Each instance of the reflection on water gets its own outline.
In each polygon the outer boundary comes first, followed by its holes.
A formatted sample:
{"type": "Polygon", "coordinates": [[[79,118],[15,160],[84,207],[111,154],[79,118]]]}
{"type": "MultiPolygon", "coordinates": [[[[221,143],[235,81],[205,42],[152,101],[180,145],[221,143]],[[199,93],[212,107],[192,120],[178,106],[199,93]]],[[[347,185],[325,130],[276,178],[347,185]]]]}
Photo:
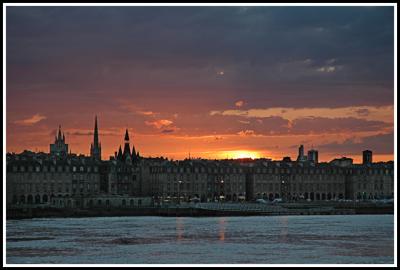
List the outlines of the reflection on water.
{"type": "Polygon", "coordinates": [[[287,243],[288,239],[288,216],[279,216],[278,220],[279,220],[281,228],[280,232],[280,236],[281,242],[287,243]]]}
{"type": "Polygon", "coordinates": [[[186,217],[112,217],[86,218],[59,218],[20,220],[8,220],[6,226],[7,239],[6,244],[6,263],[53,263],[74,264],[78,263],[117,264],[181,263],[190,264],[219,263],[247,263],[282,264],[289,263],[302,264],[325,263],[334,264],[338,263],[359,264],[383,263],[390,264],[394,262],[394,215],[365,215],[347,216],[278,216],[194,218],[186,217]]]}
{"type": "Polygon", "coordinates": [[[225,239],[225,226],[226,218],[224,217],[220,217],[218,222],[219,224],[219,240],[223,242],[225,239]]]}
{"type": "Polygon", "coordinates": [[[176,227],[177,237],[177,241],[179,241],[183,240],[184,226],[184,218],[180,217],[177,217],[176,220],[176,227]]]}

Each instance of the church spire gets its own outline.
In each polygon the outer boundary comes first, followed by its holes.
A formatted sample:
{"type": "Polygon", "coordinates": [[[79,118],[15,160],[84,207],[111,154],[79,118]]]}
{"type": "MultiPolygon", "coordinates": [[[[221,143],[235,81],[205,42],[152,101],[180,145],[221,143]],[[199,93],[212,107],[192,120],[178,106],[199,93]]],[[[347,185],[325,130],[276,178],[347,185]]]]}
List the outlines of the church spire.
{"type": "Polygon", "coordinates": [[[123,153],[124,159],[128,158],[128,156],[130,160],[131,158],[129,139],[128,129],[126,129],[125,137],[125,141],[123,153]]]}
{"type": "Polygon", "coordinates": [[[121,146],[120,144],[118,152],[117,157],[118,160],[122,160],[122,151],[121,146]]]}
{"type": "Polygon", "coordinates": [[[129,138],[128,129],[126,129],[125,137],[125,141],[129,141],[129,138]]]}
{"type": "Polygon", "coordinates": [[[97,147],[98,145],[98,130],[97,119],[97,115],[95,116],[95,120],[94,135],[94,146],[97,147]]]}
{"type": "Polygon", "coordinates": [[[63,139],[61,137],[61,125],[59,125],[58,136],[57,140],[58,139],[59,140],[63,139]]]}
{"type": "Polygon", "coordinates": [[[56,135],[54,144],[50,144],[50,154],[60,156],[66,156],[68,153],[68,144],[65,143],[65,137],[64,133],[61,132],[61,125],[59,125],[58,133],[56,135]]]}
{"type": "Polygon", "coordinates": [[[91,157],[98,160],[101,160],[101,146],[99,143],[98,132],[97,115],[95,117],[95,122],[93,142],[91,145],[91,151],[90,149],[91,155],[91,157]]]}

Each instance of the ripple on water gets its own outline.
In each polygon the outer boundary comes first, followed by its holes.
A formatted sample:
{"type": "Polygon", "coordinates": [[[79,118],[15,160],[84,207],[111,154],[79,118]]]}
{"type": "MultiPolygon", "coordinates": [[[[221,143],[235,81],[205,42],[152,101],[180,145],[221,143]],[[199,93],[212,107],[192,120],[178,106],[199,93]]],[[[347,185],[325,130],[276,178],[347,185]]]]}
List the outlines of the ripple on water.
{"type": "Polygon", "coordinates": [[[112,217],[72,219],[44,219],[7,221],[7,262],[20,263],[138,263],[292,263],[393,263],[394,237],[393,215],[371,216],[309,216],[190,218],[136,217],[112,217]]]}

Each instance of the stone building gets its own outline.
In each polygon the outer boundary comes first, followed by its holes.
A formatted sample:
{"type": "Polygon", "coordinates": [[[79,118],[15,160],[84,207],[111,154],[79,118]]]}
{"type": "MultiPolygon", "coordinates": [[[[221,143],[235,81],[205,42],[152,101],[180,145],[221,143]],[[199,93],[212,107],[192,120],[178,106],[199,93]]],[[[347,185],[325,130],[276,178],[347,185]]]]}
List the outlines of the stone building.
{"type": "Polygon", "coordinates": [[[314,164],[313,162],[285,162],[274,161],[270,162],[256,163],[248,167],[247,176],[247,199],[251,200],[260,198],[272,200],[277,198],[281,198],[287,201],[308,200],[322,200],[339,198],[344,198],[345,192],[345,177],[344,170],[340,168],[330,166],[325,163],[314,164]]]}
{"type": "Polygon", "coordinates": [[[196,198],[202,201],[225,200],[237,201],[245,198],[245,176],[243,168],[240,165],[233,162],[217,160],[189,159],[181,161],[173,161],[163,160],[156,164],[150,164],[150,194],[158,198],[170,200],[180,200],[187,201],[196,198]]]}
{"type": "Polygon", "coordinates": [[[356,164],[346,167],[346,197],[350,199],[366,200],[377,199],[394,198],[394,163],[392,162],[367,164],[356,164]]]}
{"type": "Polygon", "coordinates": [[[50,154],[25,151],[19,154],[7,153],[6,165],[7,169],[6,185],[7,193],[7,205],[29,205],[33,206],[48,205],[63,207],[64,202],[66,207],[84,207],[88,198],[107,195],[114,196],[139,196],[146,193],[142,191],[142,183],[140,160],[139,154],[135,152],[135,147],[130,154],[128,131],[125,135],[125,145],[124,152],[119,156],[108,161],[101,161],[101,146],[98,139],[97,117],[95,118],[94,141],[91,146],[91,156],[68,154],[68,146],[65,142],[65,136],[61,134],[61,126],[55,143],[50,145],[50,154]]]}
{"type": "Polygon", "coordinates": [[[43,153],[36,154],[31,152],[26,151],[18,155],[12,154],[7,154],[7,178],[6,182],[7,196],[7,204],[51,204],[55,198],[83,197],[100,193],[100,178],[99,169],[100,163],[84,156],[70,155],[63,157],[55,156],[43,153]]]}
{"type": "Polygon", "coordinates": [[[128,130],[126,130],[124,141],[124,149],[123,153],[120,145],[118,153],[116,152],[115,156],[111,158],[108,164],[106,172],[108,181],[107,191],[109,194],[130,195],[134,195],[139,196],[145,193],[142,188],[142,179],[141,174],[142,172],[141,167],[141,162],[139,154],[135,150],[134,144],[132,147],[132,153],[130,147],[130,142],[128,130]]]}

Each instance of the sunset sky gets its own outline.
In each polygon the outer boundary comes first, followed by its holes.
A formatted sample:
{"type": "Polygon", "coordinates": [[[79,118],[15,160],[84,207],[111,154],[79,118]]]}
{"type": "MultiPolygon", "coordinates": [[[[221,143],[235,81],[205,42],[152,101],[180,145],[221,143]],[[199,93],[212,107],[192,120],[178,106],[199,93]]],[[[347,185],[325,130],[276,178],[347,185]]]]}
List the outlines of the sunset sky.
{"type": "Polygon", "coordinates": [[[328,161],[337,157],[352,157],[359,163],[362,150],[369,149],[374,152],[374,161],[393,160],[394,142],[394,7],[6,7],[6,88],[7,151],[19,152],[25,149],[48,152],[59,124],[65,133],[66,140],[73,152],[88,154],[93,137],[94,118],[97,114],[103,159],[109,159],[123,142],[125,128],[129,129],[131,140],[142,156],[161,156],[180,159],[190,156],[207,158],[264,157],[279,159],[287,155],[296,160],[298,145],[303,144],[306,152],[312,148],[318,149],[320,161],[328,161]]]}

